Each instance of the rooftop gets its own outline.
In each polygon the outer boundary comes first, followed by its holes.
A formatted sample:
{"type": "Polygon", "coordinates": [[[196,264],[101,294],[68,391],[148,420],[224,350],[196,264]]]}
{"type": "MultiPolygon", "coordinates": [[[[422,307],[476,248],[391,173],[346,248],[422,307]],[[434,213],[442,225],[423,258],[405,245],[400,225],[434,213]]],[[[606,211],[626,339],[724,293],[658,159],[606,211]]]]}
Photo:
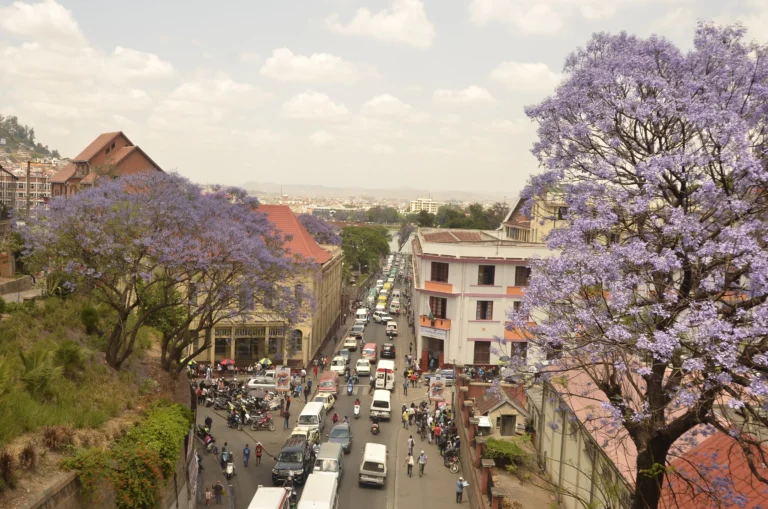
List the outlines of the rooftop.
{"type": "Polygon", "coordinates": [[[264,212],[279,231],[285,235],[289,235],[292,237],[286,243],[286,249],[290,252],[298,255],[306,259],[313,260],[319,264],[323,264],[332,258],[332,255],[318,244],[300,222],[298,218],[287,205],[269,205],[261,204],[258,208],[259,211],[264,212]]]}

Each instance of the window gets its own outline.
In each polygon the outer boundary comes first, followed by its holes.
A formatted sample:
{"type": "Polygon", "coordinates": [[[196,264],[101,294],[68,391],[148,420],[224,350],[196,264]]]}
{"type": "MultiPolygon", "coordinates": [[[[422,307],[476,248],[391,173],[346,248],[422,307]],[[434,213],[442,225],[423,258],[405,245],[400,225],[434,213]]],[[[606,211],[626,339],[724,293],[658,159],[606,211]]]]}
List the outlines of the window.
{"type": "Polygon", "coordinates": [[[476,320],[493,320],[493,301],[477,301],[476,320]]]}
{"type": "Polygon", "coordinates": [[[448,278],[449,264],[440,262],[431,262],[431,276],[430,281],[448,283],[448,278]]]}
{"type": "Polygon", "coordinates": [[[485,365],[490,364],[490,349],[491,343],[488,341],[474,341],[474,355],[473,364],[483,364],[485,365]]]}
{"type": "Polygon", "coordinates": [[[527,267],[516,267],[515,272],[515,286],[522,287],[528,286],[528,282],[530,275],[531,269],[527,267]]]}
{"type": "Polygon", "coordinates": [[[294,352],[301,352],[303,347],[303,334],[301,330],[296,329],[292,331],[292,347],[294,352]]]}
{"type": "MultiPolygon", "coordinates": [[[[513,311],[516,313],[520,313],[522,308],[522,302],[520,301],[514,301],[513,304],[513,311]]],[[[528,316],[526,316],[525,318],[527,322],[528,320],[528,316]]]]}
{"type": "Polygon", "coordinates": [[[585,452],[591,461],[594,462],[596,457],[596,446],[589,440],[588,439],[585,443],[585,449],[584,447],[585,452]]]}
{"type": "Polygon", "coordinates": [[[216,337],[222,337],[227,338],[231,337],[231,328],[216,327],[214,332],[216,337]]]}
{"type": "Polygon", "coordinates": [[[217,338],[215,341],[215,356],[224,356],[228,355],[228,339],[217,338]]]}
{"type": "Polygon", "coordinates": [[[437,318],[447,318],[446,314],[447,308],[447,299],[438,297],[429,297],[429,306],[434,317],[437,318]]]}
{"type": "Polygon", "coordinates": [[[566,207],[558,207],[557,210],[557,219],[560,220],[565,220],[567,217],[568,212],[568,208],[566,207]]]}
{"type": "Polygon", "coordinates": [[[304,291],[304,287],[302,284],[298,284],[296,285],[295,286],[295,298],[298,304],[301,305],[303,301],[304,291]]]}
{"type": "Polygon", "coordinates": [[[620,235],[617,233],[609,233],[607,239],[607,243],[609,246],[612,245],[619,244],[620,240],[620,235]]]}
{"type": "Polygon", "coordinates": [[[495,266],[491,265],[480,265],[478,272],[478,285],[494,285],[495,279],[495,266]]]}
{"type": "Polygon", "coordinates": [[[526,229],[507,227],[507,237],[511,240],[515,240],[524,242],[528,242],[530,238],[530,231],[526,229]]]}

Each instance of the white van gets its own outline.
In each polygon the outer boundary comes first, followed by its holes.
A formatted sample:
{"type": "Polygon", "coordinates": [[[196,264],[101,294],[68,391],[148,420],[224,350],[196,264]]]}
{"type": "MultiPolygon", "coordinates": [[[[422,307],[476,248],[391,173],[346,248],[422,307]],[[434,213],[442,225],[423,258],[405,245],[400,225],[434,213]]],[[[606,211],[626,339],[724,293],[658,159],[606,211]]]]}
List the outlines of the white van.
{"type": "Polygon", "coordinates": [[[343,475],[344,468],[343,464],[344,454],[341,444],[328,442],[324,442],[320,446],[319,450],[316,455],[313,473],[321,472],[334,474],[341,478],[343,475]]]}
{"type": "Polygon", "coordinates": [[[399,315],[401,310],[400,304],[400,300],[393,300],[390,304],[389,310],[389,314],[394,315],[399,315]]]}
{"type": "Polygon", "coordinates": [[[375,312],[386,312],[386,304],[382,303],[379,303],[376,305],[375,312]]]}
{"type": "Polygon", "coordinates": [[[356,323],[358,322],[366,324],[368,321],[368,310],[364,308],[361,308],[356,310],[355,319],[356,323]]]}
{"type": "Polygon", "coordinates": [[[394,361],[382,359],[377,363],[375,388],[378,389],[394,390],[394,361]]]}
{"type": "Polygon", "coordinates": [[[298,418],[297,427],[307,429],[316,429],[322,432],[324,428],[326,413],[325,407],[322,402],[310,402],[306,404],[298,418]]]}
{"type": "Polygon", "coordinates": [[[397,336],[398,334],[398,330],[396,322],[392,321],[388,321],[386,325],[386,335],[389,337],[397,336]]]}
{"type": "Polygon", "coordinates": [[[392,295],[393,299],[395,299],[399,300],[401,297],[401,292],[399,289],[395,289],[394,291],[393,289],[392,295]]]}
{"type": "Polygon", "coordinates": [[[253,499],[248,506],[248,509],[290,509],[290,492],[282,487],[268,487],[259,485],[253,499]]]}
{"type": "Polygon", "coordinates": [[[374,391],[372,402],[370,408],[369,415],[373,417],[373,416],[388,420],[391,419],[391,395],[390,391],[382,389],[378,389],[374,391]]]}
{"type": "Polygon", "coordinates": [[[309,475],[303,487],[301,497],[297,505],[297,509],[338,509],[338,480],[334,474],[333,476],[323,473],[314,473],[309,475]]]}
{"type": "Polygon", "coordinates": [[[359,484],[370,484],[378,486],[384,486],[387,474],[387,450],[385,445],[368,442],[365,446],[362,457],[359,473],[359,484]]]}

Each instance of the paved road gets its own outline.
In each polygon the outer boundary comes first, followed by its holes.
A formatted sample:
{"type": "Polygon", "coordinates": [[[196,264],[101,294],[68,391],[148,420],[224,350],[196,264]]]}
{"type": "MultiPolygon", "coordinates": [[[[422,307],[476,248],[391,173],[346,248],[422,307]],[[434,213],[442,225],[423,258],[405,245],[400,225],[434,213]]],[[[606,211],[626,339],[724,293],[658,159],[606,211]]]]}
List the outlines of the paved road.
{"type": "MultiPolygon", "coordinates": [[[[397,352],[396,389],[393,395],[393,418],[391,422],[381,422],[381,435],[371,436],[368,412],[371,401],[368,377],[362,377],[352,396],[346,396],[346,385],[342,386],[335,407],[330,413],[325,432],[329,432],[331,427],[330,416],[336,411],[341,417],[350,416],[354,437],[351,452],[345,457],[345,473],[340,485],[339,508],[389,509],[406,504],[415,507],[437,507],[449,502],[454,503],[452,491],[456,478],[445,469],[435,447],[421,444],[418,436],[416,449],[424,448],[430,458],[423,478],[408,478],[404,464],[407,438],[410,430],[404,430],[397,415],[402,404],[422,401],[426,396],[426,388],[410,389],[408,396],[403,396],[401,373],[404,355],[413,339],[403,316],[397,320],[402,335],[394,340],[397,352]],[[357,472],[363,447],[367,441],[386,444],[390,452],[389,473],[386,486],[380,489],[360,487],[357,482],[357,472]],[[360,419],[353,419],[354,398],[360,397],[362,409],[360,419]]],[[[302,395],[301,401],[293,401],[290,410],[292,415],[288,430],[283,431],[283,421],[277,412],[273,413],[277,426],[277,431],[239,431],[227,428],[224,416],[205,408],[198,410],[198,422],[202,423],[207,415],[212,415],[214,420],[212,432],[220,446],[228,441],[228,449],[236,454],[237,475],[232,479],[228,495],[225,506],[234,509],[246,509],[259,485],[271,486],[271,470],[275,463],[274,459],[293,428],[304,404],[302,395]],[[248,469],[243,467],[242,450],[247,442],[253,451],[256,441],[262,442],[266,452],[261,465],[256,466],[254,452],[248,469]]],[[[226,484],[216,459],[210,454],[204,453],[204,466],[201,482],[202,490],[219,480],[226,484]]],[[[390,340],[385,337],[384,326],[371,321],[365,331],[365,342],[375,342],[379,347],[390,340]]],[[[351,355],[351,366],[361,357],[359,349],[351,355]]]]}

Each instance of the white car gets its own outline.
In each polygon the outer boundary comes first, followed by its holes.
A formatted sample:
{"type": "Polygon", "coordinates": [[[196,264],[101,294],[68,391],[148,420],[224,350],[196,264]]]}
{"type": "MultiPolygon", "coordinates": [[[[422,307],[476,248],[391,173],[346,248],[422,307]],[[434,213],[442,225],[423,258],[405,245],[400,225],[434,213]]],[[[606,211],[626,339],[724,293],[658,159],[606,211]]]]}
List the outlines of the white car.
{"type": "Polygon", "coordinates": [[[391,316],[387,313],[384,311],[375,311],[373,315],[374,322],[379,323],[385,324],[388,321],[392,320],[391,316]]]}
{"type": "Polygon", "coordinates": [[[370,363],[368,359],[359,359],[356,363],[355,367],[359,376],[370,376],[370,363]]]}
{"type": "Polygon", "coordinates": [[[341,375],[345,372],[347,365],[346,358],[338,356],[331,361],[331,365],[330,369],[335,372],[341,375]]]}
{"type": "Polygon", "coordinates": [[[376,285],[376,289],[379,290],[383,287],[384,283],[384,281],[382,280],[377,280],[376,285]]]}
{"type": "Polygon", "coordinates": [[[275,391],[275,379],[262,376],[258,377],[250,378],[246,383],[246,387],[251,390],[261,389],[267,391],[275,391]]]}
{"type": "Polygon", "coordinates": [[[326,410],[326,413],[332,409],[335,403],[336,399],[334,395],[329,393],[319,393],[314,397],[313,402],[321,402],[324,406],[326,410]]]}
{"type": "Polygon", "coordinates": [[[355,351],[357,350],[358,343],[358,340],[354,337],[348,337],[344,340],[343,347],[344,348],[348,350],[355,351]]]}

